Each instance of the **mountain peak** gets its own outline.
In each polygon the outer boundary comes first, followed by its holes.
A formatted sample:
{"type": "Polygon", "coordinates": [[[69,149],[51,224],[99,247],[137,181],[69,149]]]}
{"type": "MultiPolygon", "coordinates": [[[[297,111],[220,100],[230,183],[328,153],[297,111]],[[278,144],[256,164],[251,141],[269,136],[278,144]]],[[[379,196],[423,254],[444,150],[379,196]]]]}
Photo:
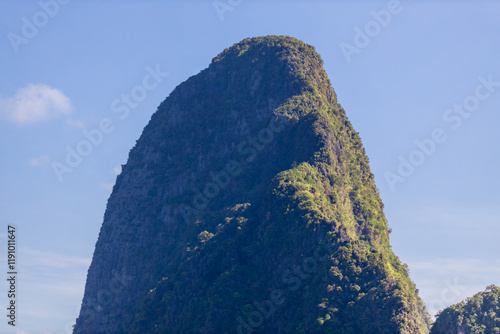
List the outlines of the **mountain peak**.
{"type": "Polygon", "coordinates": [[[300,90],[308,90],[312,92],[319,90],[324,93],[326,97],[331,98],[333,91],[329,80],[325,72],[322,67],[323,62],[320,56],[312,46],[292,37],[271,35],[271,36],[248,38],[226,49],[216,57],[212,61],[208,69],[218,71],[220,67],[231,66],[235,70],[240,71],[246,69],[252,69],[256,70],[260,65],[266,65],[265,70],[272,70],[276,79],[285,79],[296,88],[300,90]]]}
{"type": "Polygon", "coordinates": [[[74,333],[157,332],[239,333],[243,332],[388,333],[428,333],[428,316],[405,267],[389,247],[389,234],[383,209],[361,140],[338,103],[319,56],[312,47],[292,37],[268,36],[246,39],[225,50],[213,60],[209,67],[178,86],[159,107],[132,150],[111,194],[88,276],[82,308],[74,333]],[[116,287],[113,279],[118,272],[133,279],[116,287]]]}
{"type": "Polygon", "coordinates": [[[281,36],[271,35],[268,36],[248,38],[241,41],[226,49],[212,60],[212,64],[223,60],[227,58],[240,57],[246,54],[252,61],[256,61],[255,56],[257,55],[261,56],[267,53],[273,56],[277,56],[283,60],[293,60],[299,58],[309,57],[321,60],[320,56],[315,51],[314,47],[292,37],[286,36],[281,36]]]}

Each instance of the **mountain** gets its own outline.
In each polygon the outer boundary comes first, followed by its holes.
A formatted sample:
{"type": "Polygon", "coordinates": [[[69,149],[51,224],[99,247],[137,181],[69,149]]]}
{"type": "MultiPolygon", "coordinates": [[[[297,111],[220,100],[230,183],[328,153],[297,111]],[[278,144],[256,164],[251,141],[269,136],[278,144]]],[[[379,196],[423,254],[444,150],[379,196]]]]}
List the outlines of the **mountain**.
{"type": "Polygon", "coordinates": [[[484,292],[480,292],[465,301],[447,308],[440,312],[435,322],[432,327],[431,334],[500,334],[500,287],[493,285],[489,285],[484,292]]]}
{"type": "Polygon", "coordinates": [[[291,37],[269,36],[245,39],[220,53],[207,68],[178,86],[158,108],[132,150],[110,196],[88,275],[81,311],[73,333],[429,333],[429,317],[407,270],[390,248],[388,228],[381,201],[359,136],[347,118],[322,67],[322,60],[313,47],[291,37]]]}

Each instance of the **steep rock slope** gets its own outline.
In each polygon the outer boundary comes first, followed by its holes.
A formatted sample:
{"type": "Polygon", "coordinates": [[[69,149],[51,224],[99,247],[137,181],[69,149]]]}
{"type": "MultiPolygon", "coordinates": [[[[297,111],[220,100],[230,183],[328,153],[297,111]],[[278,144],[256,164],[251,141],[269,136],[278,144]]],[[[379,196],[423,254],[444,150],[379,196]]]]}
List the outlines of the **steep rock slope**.
{"type": "Polygon", "coordinates": [[[159,107],[132,150],[109,200],[87,281],[81,312],[74,333],[156,332],[202,333],[428,333],[428,315],[404,266],[390,249],[388,230],[382,204],[360,139],[348,120],[322,67],[322,60],[312,47],[291,37],[269,36],[247,39],[223,51],[206,69],[179,85],[159,107]]]}

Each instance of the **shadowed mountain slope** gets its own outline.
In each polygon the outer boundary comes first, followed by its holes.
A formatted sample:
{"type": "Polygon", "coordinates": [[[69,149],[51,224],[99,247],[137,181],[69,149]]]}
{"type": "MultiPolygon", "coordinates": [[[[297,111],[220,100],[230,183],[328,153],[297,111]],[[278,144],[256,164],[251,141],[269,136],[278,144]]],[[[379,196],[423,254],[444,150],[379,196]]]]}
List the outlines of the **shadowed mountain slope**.
{"type": "Polygon", "coordinates": [[[88,276],[81,312],[74,333],[427,333],[430,321],[406,268],[392,252],[383,207],[360,138],[348,120],[322,67],[322,60],[312,47],[291,37],[269,36],[247,39],[225,50],[213,60],[209,67],[178,86],[159,107],[132,150],[111,194],[88,276]]]}

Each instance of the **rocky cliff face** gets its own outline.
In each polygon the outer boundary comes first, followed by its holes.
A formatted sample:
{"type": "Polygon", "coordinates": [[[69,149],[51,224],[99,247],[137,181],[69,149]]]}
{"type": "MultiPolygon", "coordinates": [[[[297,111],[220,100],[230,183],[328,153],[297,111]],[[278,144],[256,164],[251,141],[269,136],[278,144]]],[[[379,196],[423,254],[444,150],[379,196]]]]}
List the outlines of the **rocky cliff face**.
{"type": "Polygon", "coordinates": [[[319,56],[311,46],[290,37],[269,36],[245,40],[223,51],[205,70],[178,86],[159,107],[132,150],[111,194],[88,276],[81,312],[74,333],[200,333],[313,333],[428,333],[428,316],[405,267],[391,251],[383,207],[360,140],[337,101],[319,56]]]}

